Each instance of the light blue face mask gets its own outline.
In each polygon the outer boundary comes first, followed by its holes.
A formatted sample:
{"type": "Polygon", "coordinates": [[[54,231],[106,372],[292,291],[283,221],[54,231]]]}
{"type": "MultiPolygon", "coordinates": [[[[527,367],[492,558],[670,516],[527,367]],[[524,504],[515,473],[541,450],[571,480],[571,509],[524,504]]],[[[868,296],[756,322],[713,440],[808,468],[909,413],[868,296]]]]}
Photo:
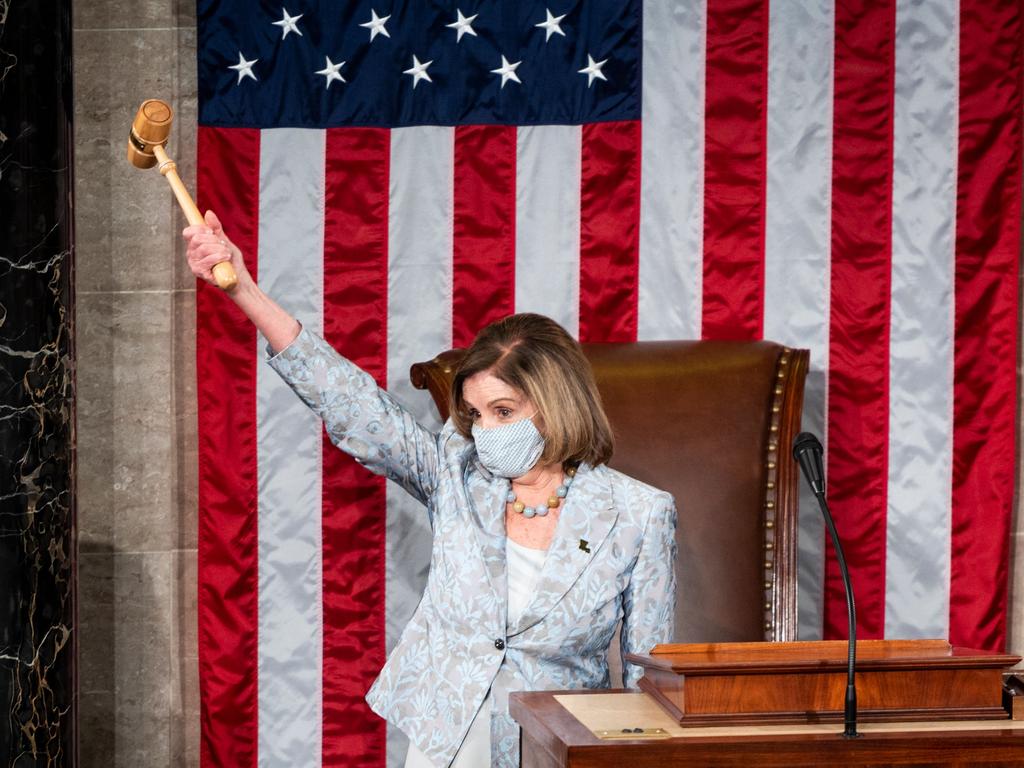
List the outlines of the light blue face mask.
{"type": "Polygon", "coordinates": [[[526,474],[536,463],[543,452],[545,441],[530,417],[516,422],[491,428],[483,428],[473,424],[471,430],[480,462],[491,474],[507,478],[516,478],[526,474]]]}

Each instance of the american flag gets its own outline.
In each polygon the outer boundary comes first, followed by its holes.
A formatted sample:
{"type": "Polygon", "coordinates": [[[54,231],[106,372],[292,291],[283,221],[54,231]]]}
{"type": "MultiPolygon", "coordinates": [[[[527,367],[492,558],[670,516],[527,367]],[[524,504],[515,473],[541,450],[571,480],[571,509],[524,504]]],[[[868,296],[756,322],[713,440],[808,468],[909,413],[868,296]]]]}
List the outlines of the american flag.
{"type": "MultiPolygon", "coordinates": [[[[514,311],[542,311],[587,341],[763,337],[812,350],[803,426],[825,437],[830,499],[854,578],[862,637],[948,637],[954,644],[995,649],[1005,645],[1009,539],[1014,482],[1018,264],[1021,206],[1021,6],[1007,0],[361,0],[354,2],[199,0],[199,199],[217,212],[266,291],[405,402],[423,423],[439,425],[428,399],[408,384],[409,364],[468,342],[484,323],[514,311]]],[[[203,766],[400,766],[403,741],[367,710],[361,699],[418,600],[430,549],[426,515],[399,490],[371,477],[328,444],[318,423],[262,363],[263,343],[225,297],[205,284],[199,292],[200,520],[200,658],[203,766]]],[[[800,620],[803,638],[842,636],[845,620],[841,589],[813,504],[801,510],[800,620]]]]}

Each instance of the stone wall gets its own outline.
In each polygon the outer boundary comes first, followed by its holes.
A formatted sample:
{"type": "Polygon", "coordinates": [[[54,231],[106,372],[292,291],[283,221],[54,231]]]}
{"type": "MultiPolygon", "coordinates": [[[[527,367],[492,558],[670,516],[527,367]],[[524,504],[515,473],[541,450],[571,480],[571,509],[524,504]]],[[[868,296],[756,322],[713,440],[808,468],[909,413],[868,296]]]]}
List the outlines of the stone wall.
{"type": "Polygon", "coordinates": [[[126,140],[134,113],[145,98],[167,99],[177,112],[168,148],[188,186],[194,187],[195,127],[195,5],[189,0],[91,0],[73,5],[76,142],[78,373],[80,673],[80,750],[82,766],[110,768],[198,765],[198,692],[196,650],[196,423],[194,385],[194,281],[183,265],[178,231],[185,225],[166,183],[156,169],[140,171],[126,161],[126,140]]]}

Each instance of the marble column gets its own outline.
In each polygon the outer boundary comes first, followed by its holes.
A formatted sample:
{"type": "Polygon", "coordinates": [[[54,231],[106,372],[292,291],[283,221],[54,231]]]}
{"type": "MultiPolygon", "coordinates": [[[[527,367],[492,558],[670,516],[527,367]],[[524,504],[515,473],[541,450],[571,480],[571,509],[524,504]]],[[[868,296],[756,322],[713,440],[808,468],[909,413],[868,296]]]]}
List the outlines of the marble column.
{"type": "Polygon", "coordinates": [[[72,298],[72,149],[71,0],[40,3],[27,0],[0,1],[0,710],[0,759],[5,767],[64,766],[75,765],[74,500],[74,331],[72,298]]]}

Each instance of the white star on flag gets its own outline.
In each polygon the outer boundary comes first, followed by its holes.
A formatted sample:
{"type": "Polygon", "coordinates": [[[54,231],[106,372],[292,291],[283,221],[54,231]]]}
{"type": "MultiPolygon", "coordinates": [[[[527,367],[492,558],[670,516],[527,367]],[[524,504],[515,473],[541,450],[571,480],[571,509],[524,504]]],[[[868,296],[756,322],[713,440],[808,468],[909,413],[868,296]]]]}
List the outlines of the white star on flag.
{"type": "Polygon", "coordinates": [[[608,59],[603,60],[599,62],[595,62],[592,57],[588,53],[588,64],[585,68],[578,70],[578,73],[588,75],[588,89],[596,78],[607,81],[606,76],[602,73],[601,68],[607,63],[608,59]]]}
{"type": "Polygon", "coordinates": [[[282,28],[282,40],[285,39],[290,32],[294,32],[301,36],[304,34],[297,28],[297,21],[302,18],[303,14],[294,16],[290,16],[286,8],[283,8],[283,18],[279,21],[272,22],[273,24],[282,28]]]}
{"type": "Polygon", "coordinates": [[[506,58],[502,55],[501,59],[502,63],[501,67],[490,71],[501,76],[501,87],[503,90],[505,83],[511,80],[521,85],[521,81],[515,72],[517,68],[522,62],[520,61],[513,63],[508,62],[506,58]]]}
{"type": "Polygon", "coordinates": [[[472,36],[478,36],[471,23],[477,18],[479,14],[475,14],[468,18],[464,16],[460,9],[457,9],[457,19],[455,22],[445,25],[447,28],[451,28],[457,30],[457,43],[460,42],[463,35],[468,33],[472,36]]]}
{"type": "Polygon", "coordinates": [[[342,61],[336,64],[331,61],[330,58],[325,56],[325,68],[316,72],[315,74],[325,76],[325,88],[329,88],[333,81],[347,82],[344,77],[340,74],[340,68],[346,64],[346,61],[342,61]]]}
{"type": "Polygon", "coordinates": [[[425,80],[429,82],[433,82],[426,70],[433,62],[433,60],[421,63],[415,55],[413,55],[413,66],[409,69],[403,71],[403,74],[410,74],[413,78],[413,88],[415,88],[420,80],[425,80]]]}
{"type": "Polygon", "coordinates": [[[382,17],[378,17],[375,10],[371,8],[371,20],[365,23],[358,25],[370,30],[370,41],[372,42],[378,34],[382,34],[386,37],[391,37],[385,26],[386,22],[390,19],[390,15],[382,17]]]}
{"type": "Polygon", "coordinates": [[[241,52],[239,52],[239,62],[228,67],[238,73],[238,80],[236,85],[240,84],[245,77],[251,77],[255,82],[257,79],[252,68],[259,59],[254,59],[250,61],[246,60],[241,52]]]}
{"type": "Polygon", "coordinates": [[[546,33],[545,42],[547,42],[553,34],[566,35],[560,26],[561,20],[565,18],[566,14],[554,17],[549,9],[546,9],[546,20],[535,25],[535,27],[544,29],[546,33]]]}

